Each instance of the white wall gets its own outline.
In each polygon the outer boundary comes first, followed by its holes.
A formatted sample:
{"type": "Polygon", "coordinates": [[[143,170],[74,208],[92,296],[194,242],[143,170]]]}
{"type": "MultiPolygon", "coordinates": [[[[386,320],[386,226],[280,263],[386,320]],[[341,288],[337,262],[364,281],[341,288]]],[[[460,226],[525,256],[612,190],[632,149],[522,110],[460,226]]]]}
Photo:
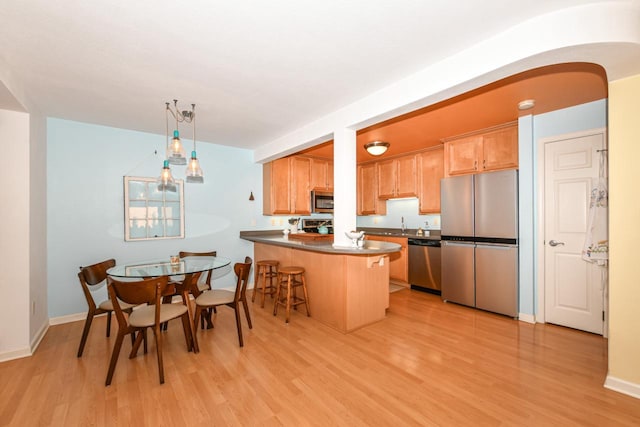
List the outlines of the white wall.
{"type": "MultiPolygon", "coordinates": [[[[198,143],[198,154],[205,176],[205,184],[185,184],[185,208],[186,238],[145,242],[125,242],[123,227],[123,175],[155,177],[159,174],[164,156],[165,136],[48,118],[47,201],[49,312],[51,318],[85,312],[87,308],[77,277],[78,267],[113,257],[119,263],[165,258],[182,250],[196,251],[217,250],[219,255],[227,257],[236,263],[253,254],[253,244],[238,238],[240,230],[271,228],[271,218],[262,216],[262,166],[253,162],[251,151],[204,143],[198,143]],[[256,201],[248,201],[251,190],[256,201]]],[[[215,281],[215,287],[231,286],[235,280],[232,273],[215,281]]],[[[184,167],[173,167],[175,178],[184,178],[184,167]]],[[[102,288],[100,296],[106,298],[106,291],[102,288]]]]}
{"type": "Polygon", "coordinates": [[[30,217],[29,205],[30,195],[29,146],[29,114],[21,112],[0,110],[0,146],[2,150],[4,162],[0,170],[0,199],[2,203],[0,210],[0,238],[2,242],[0,249],[0,324],[0,353],[4,357],[29,355],[29,296],[30,280],[29,249],[30,233],[29,229],[30,217]]]}
{"type": "Polygon", "coordinates": [[[46,136],[46,118],[39,113],[32,109],[29,115],[30,136],[29,153],[29,255],[30,268],[29,295],[30,300],[28,310],[30,317],[29,337],[31,349],[41,339],[49,323],[47,303],[47,249],[46,242],[47,232],[46,205],[47,201],[46,194],[46,162],[47,149],[46,136]]]}

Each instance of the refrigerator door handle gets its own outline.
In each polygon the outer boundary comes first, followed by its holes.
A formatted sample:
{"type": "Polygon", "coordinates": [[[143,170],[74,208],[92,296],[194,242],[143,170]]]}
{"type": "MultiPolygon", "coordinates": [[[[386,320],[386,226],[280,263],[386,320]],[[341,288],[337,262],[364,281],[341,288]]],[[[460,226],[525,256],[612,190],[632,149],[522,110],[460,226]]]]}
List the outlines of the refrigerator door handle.
{"type": "Polygon", "coordinates": [[[483,247],[500,248],[506,248],[504,249],[513,248],[517,248],[518,246],[517,244],[513,244],[495,243],[481,243],[479,242],[475,244],[479,247],[483,247]]]}

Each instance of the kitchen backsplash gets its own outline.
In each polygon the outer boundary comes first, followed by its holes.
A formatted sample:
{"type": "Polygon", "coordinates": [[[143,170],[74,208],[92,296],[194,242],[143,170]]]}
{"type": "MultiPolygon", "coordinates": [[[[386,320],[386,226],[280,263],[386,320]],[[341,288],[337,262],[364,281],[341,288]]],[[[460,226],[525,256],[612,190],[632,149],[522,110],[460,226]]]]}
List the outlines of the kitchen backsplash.
{"type": "Polygon", "coordinates": [[[393,199],[387,201],[387,215],[357,216],[357,227],[364,227],[391,228],[400,228],[403,216],[405,225],[409,229],[425,228],[425,222],[428,222],[428,229],[433,230],[440,230],[441,226],[440,218],[440,214],[422,215],[418,215],[419,207],[418,205],[419,201],[417,198],[409,198],[405,199],[393,199]]]}

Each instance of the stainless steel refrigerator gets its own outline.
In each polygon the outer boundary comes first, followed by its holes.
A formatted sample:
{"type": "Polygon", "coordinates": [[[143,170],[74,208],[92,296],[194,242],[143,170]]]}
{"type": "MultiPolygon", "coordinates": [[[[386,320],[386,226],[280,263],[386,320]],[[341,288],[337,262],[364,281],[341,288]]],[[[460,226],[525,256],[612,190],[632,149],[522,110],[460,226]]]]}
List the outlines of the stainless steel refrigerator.
{"type": "Polygon", "coordinates": [[[444,178],[441,182],[442,296],[444,300],[510,316],[517,317],[518,311],[518,188],[517,170],[503,171],[444,178]]]}

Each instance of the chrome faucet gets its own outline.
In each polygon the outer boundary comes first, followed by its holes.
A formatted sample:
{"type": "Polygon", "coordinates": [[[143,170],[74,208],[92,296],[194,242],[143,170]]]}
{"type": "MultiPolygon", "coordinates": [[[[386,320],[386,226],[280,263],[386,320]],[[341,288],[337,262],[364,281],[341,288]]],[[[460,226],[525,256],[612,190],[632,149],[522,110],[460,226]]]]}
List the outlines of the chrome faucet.
{"type": "Polygon", "coordinates": [[[402,215],[401,220],[401,231],[404,233],[406,231],[406,227],[404,222],[404,218],[402,215]]]}

